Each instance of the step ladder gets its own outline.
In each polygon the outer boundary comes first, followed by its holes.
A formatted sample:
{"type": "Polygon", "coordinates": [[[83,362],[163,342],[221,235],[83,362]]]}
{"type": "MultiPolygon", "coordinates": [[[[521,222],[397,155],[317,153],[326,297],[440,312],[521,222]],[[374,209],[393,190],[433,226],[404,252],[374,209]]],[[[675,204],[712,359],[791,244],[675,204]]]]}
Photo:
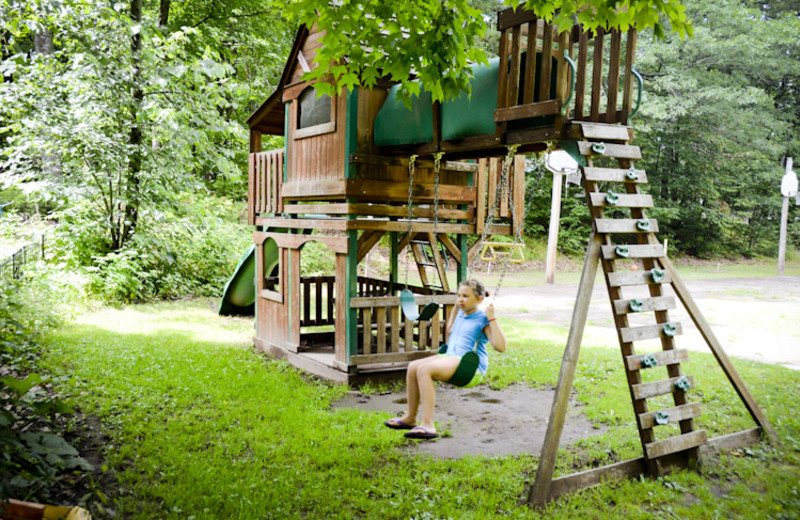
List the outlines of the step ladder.
{"type": "Polygon", "coordinates": [[[446,276],[447,262],[446,254],[442,251],[440,254],[439,243],[434,233],[417,233],[409,242],[418,270],[423,286],[434,291],[441,292],[450,292],[449,284],[446,276]],[[428,270],[432,268],[434,276],[430,276],[428,270]],[[438,279],[438,285],[432,282],[434,278],[438,279]]]}
{"type": "Polygon", "coordinates": [[[701,414],[700,403],[689,401],[689,390],[694,384],[693,378],[683,373],[680,365],[688,361],[688,350],[676,348],[675,337],[682,333],[682,325],[669,319],[669,310],[676,308],[675,297],[664,295],[664,285],[671,282],[671,278],[657,262],[666,255],[657,238],[658,222],[646,216],[646,210],[653,207],[652,197],[640,190],[647,181],[646,172],[635,167],[634,161],[641,158],[640,148],[629,144],[630,134],[627,127],[616,125],[582,124],[583,138],[576,144],[587,165],[581,167],[587,202],[601,246],[601,261],[623,358],[623,362],[644,453],[651,473],[662,474],[661,459],[680,452],[683,457],[697,460],[697,448],[708,440],[705,430],[695,430],[694,419],[701,414]],[[661,351],[641,354],[636,348],[642,341],[660,339],[661,351]],[[662,435],[657,441],[656,429],[670,424],[679,424],[679,433],[662,435]],[[648,404],[666,394],[672,394],[673,406],[652,406],[648,404]],[[594,167],[599,157],[606,157],[613,167],[594,167]],[[626,270],[631,264],[643,267],[637,271],[626,270]],[[622,291],[638,293],[636,297],[625,297],[622,291]],[[631,325],[631,319],[649,324],[631,325]],[[660,379],[651,377],[654,371],[660,371],[660,379]]]}
{"type": "Polygon", "coordinates": [[[658,222],[646,216],[646,210],[653,207],[652,197],[640,190],[647,182],[647,172],[635,167],[634,161],[642,158],[639,147],[631,145],[632,131],[625,126],[575,121],[568,134],[577,140],[559,143],[579,161],[593,226],[541,454],[534,483],[528,491],[527,503],[540,507],[551,499],[567,492],[599,484],[607,479],[646,474],[659,475],[697,460],[703,450],[747,446],[765,437],[772,442],[779,442],[777,434],[747,388],[657,240],[658,222]],[[642,446],[643,457],[615,463],[574,474],[553,478],[558,446],[565,422],[598,264],[602,265],[622,355],[622,359],[642,446]],[[675,337],[682,333],[682,325],[671,320],[668,312],[677,306],[674,297],[663,294],[666,284],[671,285],[723,371],[755,422],[757,427],[708,440],[707,431],[695,429],[694,421],[701,413],[700,404],[689,400],[695,382],[692,376],[683,373],[681,366],[688,361],[688,350],[675,347],[675,337]],[[654,352],[635,349],[646,340],[659,340],[661,349],[654,352]],[[627,270],[633,261],[642,269],[627,270]]]}

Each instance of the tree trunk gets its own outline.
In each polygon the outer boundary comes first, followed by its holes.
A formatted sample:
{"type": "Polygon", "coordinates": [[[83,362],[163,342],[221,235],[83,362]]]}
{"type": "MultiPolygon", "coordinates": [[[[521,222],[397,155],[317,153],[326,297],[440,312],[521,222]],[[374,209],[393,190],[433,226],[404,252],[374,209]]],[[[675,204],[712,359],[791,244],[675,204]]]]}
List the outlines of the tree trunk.
{"type": "Polygon", "coordinates": [[[160,0],[159,16],[158,25],[159,27],[163,27],[167,25],[169,20],[169,12],[170,8],[171,0],[160,0]]]}
{"type": "Polygon", "coordinates": [[[143,138],[139,119],[143,93],[141,85],[141,54],[142,44],[141,35],[142,9],[142,0],[131,0],[131,19],[138,30],[133,33],[131,40],[131,52],[132,64],[131,83],[132,87],[131,120],[129,139],[130,152],[128,170],[126,176],[126,195],[123,208],[124,216],[121,226],[121,231],[117,243],[111,246],[115,250],[121,248],[134,233],[138,222],[138,212],[140,204],[140,177],[143,160],[142,142],[143,138]]]}

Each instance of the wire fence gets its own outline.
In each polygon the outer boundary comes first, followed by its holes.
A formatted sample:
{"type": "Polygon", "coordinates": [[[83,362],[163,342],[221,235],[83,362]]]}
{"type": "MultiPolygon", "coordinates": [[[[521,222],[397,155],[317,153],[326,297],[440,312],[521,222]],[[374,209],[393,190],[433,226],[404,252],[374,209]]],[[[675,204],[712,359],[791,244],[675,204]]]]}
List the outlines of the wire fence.
{"type": "Polygon", "coordinates": [[[35,237],[33,241],[28,243],[21,247],[11,255],[4,258],[0,259],[0,280],[8,280],[10,279],[17,280],[22,277],[25,265],[44,257],[45,251],[45,235],[43,234],[38,237],[35,237]]]}

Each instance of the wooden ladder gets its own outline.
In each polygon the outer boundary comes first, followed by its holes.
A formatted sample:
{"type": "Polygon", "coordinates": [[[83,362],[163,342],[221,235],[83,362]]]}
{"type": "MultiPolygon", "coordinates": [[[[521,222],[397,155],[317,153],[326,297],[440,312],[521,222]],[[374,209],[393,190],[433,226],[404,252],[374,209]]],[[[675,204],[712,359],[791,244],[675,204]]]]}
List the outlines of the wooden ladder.
{"type": "Polygon", "coordinates": [[[693,419],[701,414],[700,404],[688,400],[687,391],[694,383],[693,377],[682,374],[681,363],[688,361],[688,350],[675,348],[675,336],[682,333],[681,324],[670,320],[668,311],[676,307],[675,297],[664,295],[663,285],[672,281],[657,262],[666,255],[656,236],[658,221],[647,217],[645,210],[654,206],[652,197],[639,191],[647,181],[646,171],[635,169],[634,160],[641,158],[640,148],[629,144],[629,130],[626,126],[587,123],[581,125],[583,137],[577,147],[587,163],[582,169],[587,202],[601,246],[601,261],[623,358],[623,362],[645,458],[652,473],[661,474],[660,459],[683,451],[683,457],[698,459],[697,448],[708,440],[705,430],[695,430],[693,419]],[[648,354],[637,353],[635,343],[660,338],[662,351],[648,354]],[[679,424],[680,434],[656,441],[655,427],[675,423],[679,424]],[[651,411],[647,401],[671,393],[675,405],[651,411]],[[666,379],[643,382],[643,371],[666,367],[666,379]],[[654,317],[653,324],[631,326],[629,317],[634,314],[649,314],[654,317]],[[617,163],[617,168],[593,167],[594,160],[602,155],[617,163]],[[649,293],[648,297],[627,298],[623,297],[623,289],[649,293]],[[624,271],[619,268],[632,262],[644,268],[637,271],[624,271]],[[624,213],[626,218],[616,218],[624,213]]]}
{"type": "MultiPolygon", "coordinates": [[[[630,144],[631,134],[629,127],[610,124],[575,122],[578,138],[573,155],[580,159],[586,198],[594,221],[547,428],[535,480],[528,492],[527,502],[534,506],[541,506],[551,499],[567,492],[599,484],[609,478],[631,477],[643,474],[659,475],[675,467],[685,467],[705,450],[747,446],[766,436],[772,442],[779,442],[776,432],[758,406],[657,240],[658,222],[647,217],[645,210],[653,207],[652,197],[639,190],[647,181],[647,172],[635,168],[634,161],[641,158],[640,148],[630,144]],[[598,264],[602,265],[622,354],[625,372],[642,445],[643,457],[620,462],[557,478],[553,476],[560,437],[564,426],[598,264]],[[674,297],[664,295],[664,284],[670,284],[756,424],[754,428],[710,439],[705,431],[695,429],[694,420],[702,412],[699,403],[688,402],[687,393],[695,384],[694,378],[682,373],[681,364],[688,360],[688,350],[675,348],[675,336],[682,333],[681,324],[670,320],[669,311],[677,306],[674,297]],[[637,354],[635,344],[649,339],[660,339],[661,351],[637,354]],[[678,423],[680,433],[669,435],[657,441],[656,427],[678,423]],[[650,410],[648,401],[671,393],[673,405],[650,410]],[[634,315],[652,315],[652,324],[632,326],[631,319],[634,315]],[[599,157],[610,158],[610,167],[595,167],[599,157]],[[638,292],[647,296],[623,297],[623,289],[638,292]],[[624,271],[633,261],[641,263],[642,269],[624,271]],[[666,367],[666,378],[657,380],[659,367],[666,367]]],[[[647,318],[637,316],[636,321],[647,318]]]]}

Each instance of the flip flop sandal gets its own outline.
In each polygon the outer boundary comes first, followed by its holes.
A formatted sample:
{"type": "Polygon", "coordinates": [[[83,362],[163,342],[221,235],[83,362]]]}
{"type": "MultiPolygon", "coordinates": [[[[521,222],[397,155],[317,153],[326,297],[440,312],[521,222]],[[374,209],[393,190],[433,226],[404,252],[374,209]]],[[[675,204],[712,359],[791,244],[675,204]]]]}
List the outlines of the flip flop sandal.
{"type": "Polygon", "coordinates": [[[391,419],[384,422],[385,426],[392,429],[403,430],[411,430],[416,426],[410,425],[399,419],[395,418],[396,419],[391,419]]]}
{"type": "Polygon", "coordinates": [[[439,437],[439,435],[437,432],[433,432],[422,427],[415,427],[404,435],[406,438],[413,439],[421,439],[426,440],[433,439],[439,437]]]}

